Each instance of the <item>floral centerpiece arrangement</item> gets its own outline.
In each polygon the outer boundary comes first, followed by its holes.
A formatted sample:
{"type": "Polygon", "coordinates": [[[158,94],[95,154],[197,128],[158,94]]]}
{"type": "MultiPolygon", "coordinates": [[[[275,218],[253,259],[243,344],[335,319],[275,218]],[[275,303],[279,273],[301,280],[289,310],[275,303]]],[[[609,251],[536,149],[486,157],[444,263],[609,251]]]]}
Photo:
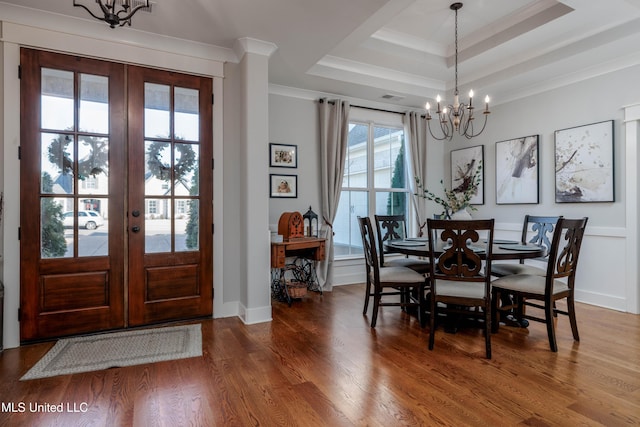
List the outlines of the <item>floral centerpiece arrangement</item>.
{"type": "Polygon", "coordinates": [[[451,219],[451,215],[457,212],[468,208],[472,210],[477,210],[474,206],[470,205],[470,200],[477,194],[481,179],[482,164],[480,163],[471,176],[471,169],[461,177],[462,183],[456,187],[451,189],[447,189],[442,179],[440,182],[443,187],[444,197],[437,196],[436,194],[425,188],[419,177],[415,176],[416,186],[419,192],[414,195],[436,202],[443,207],[442,218],[451,219]]]}

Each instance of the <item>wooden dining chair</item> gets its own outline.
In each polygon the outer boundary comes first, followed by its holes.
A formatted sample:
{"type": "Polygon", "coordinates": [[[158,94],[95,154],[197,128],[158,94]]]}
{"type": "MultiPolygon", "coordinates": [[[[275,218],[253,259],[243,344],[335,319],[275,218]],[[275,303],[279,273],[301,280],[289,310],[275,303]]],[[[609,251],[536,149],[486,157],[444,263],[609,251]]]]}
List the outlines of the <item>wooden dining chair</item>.
{"type": "Polygon", "coordinates": [[[436,319],[441,312],[449,316],[454,315],[479,318],[484,321],[485,350],[487,359],[491,359],[491,261],[494,227],[494,220],[443,220],[427,219],[429,242],[430,272],[429,276],[431,285],[430,300],[430,331],[428,348],[432,351],[435,341],[436,319]]]}
{"type": "Polygon", "coordinates": [[[556,225],[551,244],[546,274],[541,276],[537,274],[517,274],[505,276],[492,281],[492,292],[493,332],[498,332],[500,310],[511,310],[511,307],[498,307],[501,294],[511,294],[518,305],[515,312],[519,322],[524,318],[540,322],[546,323],[549,343],[552,352],[557,352],[554,318],[558,314],[563,314],[569,317],[572,333],[575,341],[579,341],[579,337],[574,305],[574,295],[575,277],[580,250],[588,218],[570,219],[560,218],[556,225]],[[526,314],[523,309],[524,305],[535,307],[544,311],[544,318],[526,314]],[[566,312],[556,307],[556,301],[566,298],[567,306],[566,312]]]}
{"type": "Polygon", "coordinates": [[[407,267],[399,266],[391,266],[381,267],[379,258],[377,253],[375,232],[369,217],[358,217],[359,225],[363,243],[366,272],[366,289],[363,315],[366,315],[370,297],[373,298],[373,303],[371,323],[372,329],[376,326],[378,314],[381,306],[390,306],[413,307],[417,309],[418,319],[422,327],[425,308],[425,294],[426,280],[425,276],[407,267]],[[397,296],[401,297],[394,301],[386,299],[390,296],[397,296]]]}
{"type": "MultiPolygon", "coordinates": [[[[521,238],[522,243],[528,242],[547,248],[547,255],[542,257],[533,260],[545,262],[547,261],[553,235],[554,229],[560,216],[543,216],[525,215],[521,238]],[[530,239],[528,236],[530,230],[535,233],[530,239]]],[[[494,263],[492,267],[492,275],[498,277],[502,277],[513,274],[529,274],[546,275],[546,268],[542,268],[531,264],[526,264],[522,258],[518,263],[494,263]]]]}
{"type": "Polygon", "coordinates": [[[385,242],[393,240],[401,240],[407,238],[407,231],[405,215],[374,215],[377,231],[378,251],[380,258],[380,265],[384,267],[389,266],[398,266],[407,267],[422,274],[427,274],[429,271],[429,261],[425,259],[420,259],[408,256],[396,258],[385,258],[386,255],[395,253],[385,248],[385,242]]]}

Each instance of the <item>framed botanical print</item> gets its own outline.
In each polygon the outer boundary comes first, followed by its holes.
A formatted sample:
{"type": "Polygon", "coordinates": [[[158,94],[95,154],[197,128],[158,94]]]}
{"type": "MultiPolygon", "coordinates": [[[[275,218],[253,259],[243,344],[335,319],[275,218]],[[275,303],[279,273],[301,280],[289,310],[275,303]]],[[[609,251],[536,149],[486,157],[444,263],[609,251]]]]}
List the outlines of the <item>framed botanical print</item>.
{"type": "Polygon", "coordinates": [[[475,178],[479,175],[479,183],[468,203],[472,205],[479,205],[484,204],[484,145],[455,150],[451,151],[451,190],[456,193],[465,193],[473,183],[475,178]]]}
{"type": "Polygon", "coordinates": [[[555,203],[588,202],[614,202],[614,137],[613,120],[601,122],[555,131],[555,203]]]}
{"type": "Polygon", "coordinates": [[[504,141],[496,142],[496,204],[539,204],[539,164],[538,160],[539,138],[538,134],[504,141]]]}
{"type": "Polygon", "coordinates": [[[297,146],[295,145],[269,143],[270,153],[270,167],[278,167],[297,168],[297,146]]]}

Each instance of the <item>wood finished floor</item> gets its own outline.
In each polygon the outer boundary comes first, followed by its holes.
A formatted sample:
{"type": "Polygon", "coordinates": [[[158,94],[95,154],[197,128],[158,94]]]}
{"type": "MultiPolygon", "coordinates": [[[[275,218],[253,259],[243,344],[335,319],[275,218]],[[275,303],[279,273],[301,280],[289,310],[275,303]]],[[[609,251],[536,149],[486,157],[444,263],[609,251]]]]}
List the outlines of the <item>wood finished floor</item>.
{"type": "Polygon", "coordinates": [[[336,287],[332,293],[310,295],[291,307],[274,301],[273,322],[248,326],[235,318],[202,321],[203,357],[21,382],[19,378],[54,344],[46,343],[5,350],[0,356],[0,399],[4,411],[0,413],[0,425],[5,426],[303,426],[397,426],[401,425],[502,426],[557,426],[598,425],[611,426],[640,425],[640,317],[578,303],[577,311],[581,342],[573,342],[567,317],[558,317],[558,353],[550,353],[544,325],[533,323],[527,330],[504,327],[492,336],[493,360],[485,360],[482,333],[472,327],[450,335],[438,328],[434,351],[427,350],[428,327],[421,329],[415,319],[394,307],[384,307],[375,330],[368,326],[369,317],[361,314],[364,290],[362,285],[336,287]],[[86,413],[28,413],[30,403],[68,404],[86,413]],[[7,404],[25,402],[26,413],[9,413],[7,404]]]}

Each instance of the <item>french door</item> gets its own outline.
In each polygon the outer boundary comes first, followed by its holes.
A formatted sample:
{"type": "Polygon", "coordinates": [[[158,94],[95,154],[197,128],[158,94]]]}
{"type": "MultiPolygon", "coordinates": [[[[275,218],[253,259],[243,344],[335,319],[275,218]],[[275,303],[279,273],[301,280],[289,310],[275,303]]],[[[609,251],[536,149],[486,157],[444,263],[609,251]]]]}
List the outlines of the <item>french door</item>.
{"type": "Polygon", "coordinates": [[[212,144],[211,101],[212,84],[210,79],[22,48],[21,53],[21,310],[21,340],[26,341],[212,315],[212,144]]]}

